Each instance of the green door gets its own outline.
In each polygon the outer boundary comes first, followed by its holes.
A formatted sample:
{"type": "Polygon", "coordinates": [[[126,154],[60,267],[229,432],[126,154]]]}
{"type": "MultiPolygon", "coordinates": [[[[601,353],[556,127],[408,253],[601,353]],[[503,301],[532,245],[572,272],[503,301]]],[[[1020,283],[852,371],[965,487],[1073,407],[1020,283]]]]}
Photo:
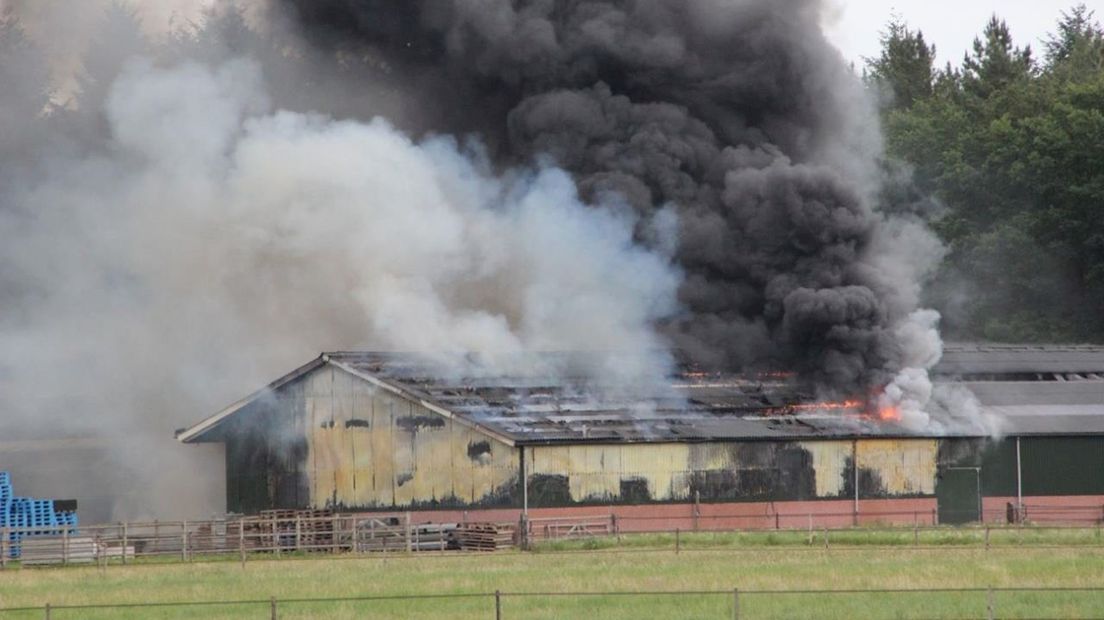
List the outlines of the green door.
{"type": "Polygon", "coordinates": [[[981,502],[979,485],[980,481],[980,468],[944,468],[939,471],[936,483],[936,493],[939,524],[959,524],[979,521],[981,502]]]}

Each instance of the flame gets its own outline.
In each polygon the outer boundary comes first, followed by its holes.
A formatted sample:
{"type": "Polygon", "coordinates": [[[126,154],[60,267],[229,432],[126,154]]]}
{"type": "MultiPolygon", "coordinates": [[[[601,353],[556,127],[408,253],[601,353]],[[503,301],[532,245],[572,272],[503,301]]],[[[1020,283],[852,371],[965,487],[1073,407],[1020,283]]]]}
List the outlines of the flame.
{"type": "Polygon", "coordinates": [[[797,404],[791,406],[792,409],[798,411],[813,411],[834,410],[857,409],[862,409],[863,403],[858,400],[846,400],[844,401],[828,401],[811,403],[797,404]]]}
{"type": "Polygon", "coordinates": [[[878,416],[882,421],[893,422],[900,421],[901,417],[900,411],[898,406],[890,403],[881,405],[878,409],[878,416]]]}

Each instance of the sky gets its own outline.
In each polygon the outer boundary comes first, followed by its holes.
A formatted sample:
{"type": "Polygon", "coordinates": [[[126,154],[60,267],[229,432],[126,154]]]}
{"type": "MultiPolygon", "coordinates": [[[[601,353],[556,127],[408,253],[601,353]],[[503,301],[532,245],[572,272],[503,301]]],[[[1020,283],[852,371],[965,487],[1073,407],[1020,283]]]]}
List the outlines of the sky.
{"type": "MultiPolygon", "coordinates": [[[[936,64],[941,67],[949,61],[957,66],[994,11],[1007,22],[1017,45],[1030,44],[1041,58],[1043,38],[1054,29],[1061,12],[1076,4],[1080,0],[991,0],[984,2],[970,0],[826,0],[828,7],[824,20],[825,32],[848,60],[861,67],[863,57],[876,57],[880,51],[879,34],[894,13],[900,15],[912,28],[921,30],[928,41],[936,45],[936,64]]],[[[1096,20],[1104,20],[1104,0],[1084,0],[1085,5],[1096,13],[1096,20]]]]}

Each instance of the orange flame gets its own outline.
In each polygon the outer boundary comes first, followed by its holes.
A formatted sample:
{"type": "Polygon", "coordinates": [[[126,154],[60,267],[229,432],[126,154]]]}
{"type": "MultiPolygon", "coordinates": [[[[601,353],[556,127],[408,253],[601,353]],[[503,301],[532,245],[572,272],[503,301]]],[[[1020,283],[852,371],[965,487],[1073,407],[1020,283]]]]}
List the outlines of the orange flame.
{"type": "Polygon", "coordinates": [[[847,409],[860,409],[864,406],[860,400],[845,400],[847,401],[831,402],[831,401],[811,403],[797,404],[792,406],[793,410],[806,411],[840,410],[847,409]]]}
{"type": "Polygon", "coordinates": [[[891,404],[887,404],[879,407],[878,412],[878,416],[881,420],[895,422],[901,420],[901,415],[898,406],[891,404]]]}

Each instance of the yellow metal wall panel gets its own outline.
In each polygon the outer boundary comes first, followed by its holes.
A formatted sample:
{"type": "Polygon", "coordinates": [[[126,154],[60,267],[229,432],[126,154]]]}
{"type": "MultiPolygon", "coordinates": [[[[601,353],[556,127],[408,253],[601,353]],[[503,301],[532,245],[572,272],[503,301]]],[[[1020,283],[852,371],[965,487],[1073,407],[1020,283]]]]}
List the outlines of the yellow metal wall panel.
{"type": "Polygon", "coordinates": [[[812,458],[815,475],[816,496],[820,498],[840,497],[843,493],[849,471],[848,463],[852,456],[852,443],[848,441],[811,441],[799,443],[801,447],[808,451],[812,458]]]}
{"type": "Polygon", "coordinates": [[[888,495],[934,494],[934,487],[937,463],[938,442],[934,439],[869,439],[858,441],[856,446],[857,460],[860,471],[867,470],[876,474],[882,486],[881,491],[888,495]]]}
{"type": "Polygon", "coordinates": [[[306,427],[308,485],[311,507],[321,508],[335,505],[349,507],[401,507],[458,500],[473,504],[492,500],[504,489],[512,491],[518,480],[518,450],[343,371],[323,367],[304,378],[304,423],[306,427]]]}
{"type": "Polygon", "coordinates": [[[338,460],[331,426],[333,421],[331,390],[333,371],[325,368],[312,373],[305,378],[306,383],[304,403],[308,422],[308,464],[311,482],[310,489],[312,505],[325,505],[332,503],[335,493],[335,479],[334,472],[338,460]]]}

